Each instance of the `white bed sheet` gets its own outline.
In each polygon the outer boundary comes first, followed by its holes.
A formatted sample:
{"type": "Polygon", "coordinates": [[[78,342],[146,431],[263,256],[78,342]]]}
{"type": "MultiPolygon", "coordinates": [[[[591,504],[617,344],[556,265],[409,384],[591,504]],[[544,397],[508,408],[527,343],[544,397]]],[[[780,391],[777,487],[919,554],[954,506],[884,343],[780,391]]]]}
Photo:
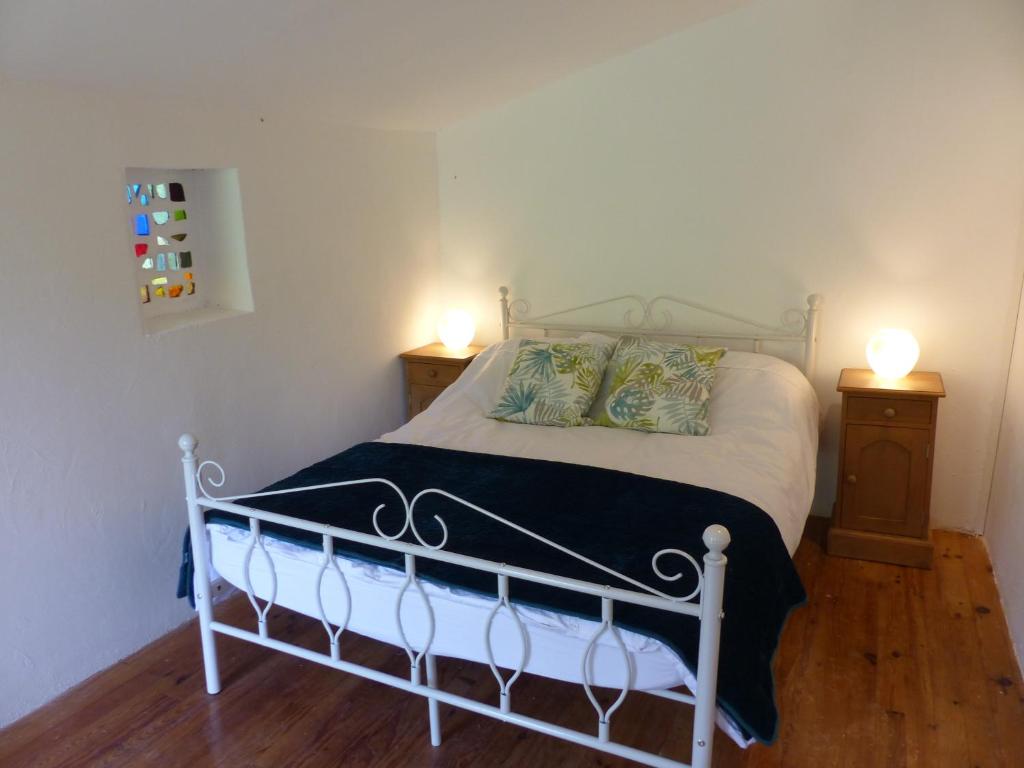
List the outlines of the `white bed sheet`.
{"type": "MultiPolygon", "coordinates": [[[[528,644],[525,672],[576,683],[582,680],[581,659],[588,643],[600,628],[599,623],[546,610],[516,605],[517,614],[527,630],[528,644]]],[[[495,601],[463,590],[422,582],[434,612],[435,632],[431,653],[487,664],[484,628],[495,601]]],[[[401,647],[394,607],[405,576],[398,570],[334,556],[347,582],[353,600],[348,630],[401,647]]],[[[323,556],[319,551],[266,537],[264,545],[273,562],[277,585],[275,604],[319,619],[315,590],[323,556]]],[[[619,633],[629,654],[634,690],[664,690],[684,686],[693,692],[697,684],[693,673],[672,650],[659,641],[621,628],[619,633]]],[[[250,531],[214,523],[207,525],[212,564],[211,578],[221,577],[244,591],[244,566],[250,531]]],[[[620,689],[626,681],[626,667],[620,650],[607,632],[595,644],[590,673],[591,685],[620,689]]],[[[495,662],[507,678],[519,663],[522,651],[521,635],[504,608],[495,616],[490,635],[495,662]]],[[[402,601],[402,625],[413,648],[422,648],[429,626],[420,597],[410,588],[402,601]]],[[[336,574],[326,572],[321,590],[324,610],[336,628],[343,619],[346,602],[336,574]]],[[[265,601],[272,593],[271,573],[262,554],[257,549],[252,555],[249,572],[254,594],[265,601]]],[[[717,710],[716,722],[741,748],[751,745],[727,713],[717,710]]],[[[680,621],[697,621],[681,615],[680,621]]],[[[328,642],[325,630],[324,651],[328,642]]]]}
{"type": "MultiPolygon", "coordinates": [[[[586,464],[714,488],[751,501],[774,519],[791,554],[797,547],[813,496],[819,415],[817,400],[807,380],[795,367],[770,356],[730,351],[721,360],[712,399],[710,435],[695,438],[598,427],[560,428],[502,423],[484,417],[498,397],[517,347],[514,341],[488,347],[428,409],[401,428],[379,438],[385,441],[586,464]]],[[[582,652],[599,627],[598,623],[539,609],[516,607],[529,632],[528,672],[579,683],[582,652]]],[[[463,591],[425,583],[437,619],[433,653],[486,663],[483,628],[494,601],[463,591]]],[[[401,646],[393,609],[404,576],[395,570],[336,557],[354,595],[350,630],[401,646]]],[[[319,552],[268,538],[266,542],[278,578],[278,604],[308,615],[319,616],[314,590],[322,556],[319,552]]],[[[674,652],[659,641],[621,629],[633,668],[635,690],[654,690],[696,685],[694,676],[674,652]]],[[[243,567],[249,532],[213,523],[208,527],[214,571],[237,587],[244,588],[243,567]]],[[[621,688],[625,669],[619,650],[607,633],[598,641],[592,673],[596,685],[621,688]]],[[[498,666],[514,669],[522,652],[518,633],[504,610],[497,615],[490,637],[498,666]]],[[[412,644],[425,636],[425,615],[417,597],[409,592],[403,602],[403,623],[412,644]]],[[[345,602],[335,576],[326,574],[322,594],[329,619],[339,622],[345,602]]],[[[250,571],[255,593],[265,599],[270,593],[270,574],[261,554],[253,553],[250,571]]],[[[740,747],[750,745],[730,718],[719,709],[717,723],[740,747]]]]}

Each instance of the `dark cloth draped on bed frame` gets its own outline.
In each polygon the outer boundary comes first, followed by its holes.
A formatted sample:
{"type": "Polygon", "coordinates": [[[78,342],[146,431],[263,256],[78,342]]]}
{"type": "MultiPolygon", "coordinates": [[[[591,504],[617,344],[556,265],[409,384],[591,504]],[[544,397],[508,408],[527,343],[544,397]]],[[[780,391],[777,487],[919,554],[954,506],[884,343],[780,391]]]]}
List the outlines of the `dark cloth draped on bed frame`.
{"type": "MultiPolygon", "coordinates": [[[[651,558],[658,550],[675,547],[702,561],[704,528],[713,523],[725,525],[732,535],[726,576],[717,701],[749,735],[770,744],[779,730],[771,663],[788,613],[807,597],[773,519],[749,502],[715,490],[595,467],[410,445],[373,442],[361,444],[307,468],[265,489],[271,490],[383,476],[400,487],[409,499],[425,488],[441,488],[641,582],[671,594],[688,594],[695,585],[692,568],[675,555],[661,560],[663,572],[684,571],[679,582],[664,583],[651,570],[651,558]]],[[[626,589],[636,588],[437,494],[424,497],[416,506],[416,525],[427,543],[439,542],[441,532],[432,515],[442,516],[450,534],[445,550],[626,589]]],[[[396,533],[404,523],[404,509],[394,491],[380,484],[370,484],[237,501],[255,508],[374,534],[370,515],[379,504],[387,504],[378,517],[383,531],[396,533]]],[[[699,644],[699,622],[692,617],[619,603],[615,608],[615,625],[664,641],[695,671],[699,644]]],[[[511,579],[510,594],[513,601],[600,621],[599,598],[511,579]]],[[[496,595],[496,579],[493,575],[419,557],[416,570],[422,578],[487,595],[496,595]]],[[[338,540],[336,553],[401,569],[401,554],[338,540]]],[[[262,530],[269,535],[320,549],[320,536],[264,523],[262,530]]],[[[248,521],[211,509],[206,520],[248,527],[248,521]]]]}

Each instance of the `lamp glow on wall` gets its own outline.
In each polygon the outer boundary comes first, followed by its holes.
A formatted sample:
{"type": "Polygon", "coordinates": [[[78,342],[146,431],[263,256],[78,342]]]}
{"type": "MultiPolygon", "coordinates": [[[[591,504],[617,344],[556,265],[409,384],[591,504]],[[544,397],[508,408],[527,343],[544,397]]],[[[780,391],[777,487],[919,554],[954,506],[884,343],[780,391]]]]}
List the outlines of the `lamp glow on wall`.
{"type": "Polygon", "coordinates": [[[866,348],[866,355],[870,366],[877,376],[884,379],[899,379],[909,374],[917,363],[920,353],[918,342],[908,330],[887,328],[879,330],[869,341],[866,348]]]}
{"type": "Polygon", "coordinates": [[[475,326],[472,316],[466,311],[459,309],[449,309],[441,317],[437,326],[437,332],[443,344],[452,351],[461,351],[466,349],[473,340],[475,333],[475,326]]]}

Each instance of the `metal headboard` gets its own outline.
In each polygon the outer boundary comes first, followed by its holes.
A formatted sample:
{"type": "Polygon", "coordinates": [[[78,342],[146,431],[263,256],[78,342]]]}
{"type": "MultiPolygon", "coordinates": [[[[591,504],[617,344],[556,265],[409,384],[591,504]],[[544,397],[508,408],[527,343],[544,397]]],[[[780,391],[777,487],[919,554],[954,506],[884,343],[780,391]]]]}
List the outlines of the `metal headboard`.
{"type": "Polygon", "coordinates": [[[806,310],[792,309],[783,312],[781,325],[775,326],[758,322],[693,301],[666,295],[657,296],[649,300],[637,295],[623,295],[541,315],[530,316],[530,304],[522,299],[509,300],[509,287],[501,286],[499,290],[500,296],[502,337],[507,340],[513,328],[533,329],[548,334],[552,332],[580,333],[589,331],[614,335],[633,334],[692,340],[699,344],[705,341],[748,342],[755,352],[761,352],[763,342],[803,344],[803,373],[810,379],[816,368],[818,332],[823,297],[819,294],[808,295],[806,310]],[[743,326],[743,330],[736,332],[674,329],[670,307],[674,303],[743,326]],[[626,304],[622,326],[599,326],[571,322],[571,316],[582,311],[618,303],[626,304]]]}

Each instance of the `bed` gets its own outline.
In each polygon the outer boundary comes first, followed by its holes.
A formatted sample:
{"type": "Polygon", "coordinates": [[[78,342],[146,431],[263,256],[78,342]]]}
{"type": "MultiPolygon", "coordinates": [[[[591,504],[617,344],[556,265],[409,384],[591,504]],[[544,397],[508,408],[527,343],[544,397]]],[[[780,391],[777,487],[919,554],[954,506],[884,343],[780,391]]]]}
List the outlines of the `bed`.
{"type": "MultiPolygon", "coordinates": [[[[819,412],[807,375],[814,367],[820,297],[810,296],[807,309],[781,327],[768,326],[674,298],[617,297],[583,309],[628,304],[621,327],[567,322],[581,307],[534,318],[501,289],[503,341],[488,348],[427,410],[396,431],[299,472],[255,495],[223,497],[208,492],[225,481],[219,464],[198,461],[192,436],[181,437],[191,529],[207,532],[191,539],[208,691],[220,690],[212,633],[228,634],[427,697],[432,744],[441,743],[437,703],[451,704],[654,766],[684,765],[611,740],[611,717],[629,691],[641,691],[695,706],[692,765],[710,766],[715,723],[741,746],[774,737],[773,722],[744,716],[755,710],[719,697],[719,646],[738,659],[747,652],[720,635],[730,529],[709,521],[728,518],[735,539],[729,571],[782,572],[799,541],[813,495],[819,412]],[[711,435],[695,438],[600,427],[557,428],[501,423],[483,416],[497,396],[516,350],[513,335],[522,331],[587,339],[626,332],[727,345],[712,395],[711,435]],[[590,509],[613,497],[645,508],[630,510],[645,532],[629,545],[642,551],[636,562],[616,569],[603,564],[600,542],[586,542],[571,514],[554,524],[550,512],[518,518],[503,502],[513,484],[520,507],[539,509],[546,501],[537,490],[559,484],[568,477],[594,496],[581,507],[590,509]],[[512,686],[522,673],[581,683],[598,716],[594,735],[519,715],[512,706],[512,686]],[[496,706],[468,700],[437,688],[435,656],[448,656],[489,664],[496,679],[496,706]],[[405,648],[411,667],[408,681],[355,665],[341,658],[341,635],[348,630],[405,648]],[[325,628],[326,654],[292,646],[271,637],[265,620],[271,603],[321,619],[325,628]],[[256,614],[256,632],[215,621],[208,583],[219,576],[247,592],[256,614]],[[673,327],[668,304],[684,306],[743,327],[738,331],[681,331],[673,327]],[[794,345],[803,369],[761,352],[765,345],[794,345]],[[622,690],[610,706],[601,706],[594,688],[622,690]],[[661,505],[687,511],[695,503],[693,516],[659,511],[661,505]],[[483,485],[475,477],[503,479],[483,485]],[[462,528],[477,536],[459,540],[462,528]],[[339,505],[352,511],[339,519],[339,505]]],[[[788,595],[764,621],[771,626],[760,650],[768,652],[798,595],[788,571],[774,590],[788,595]]],[[[743,699],[727,654],[722,667],[722,688],[743,699]]],[[[753,618],[769,600],[754,594],[733,604],[753,618]]],[[[736,661],[736,678],[750,674],[736,661]]]]}

